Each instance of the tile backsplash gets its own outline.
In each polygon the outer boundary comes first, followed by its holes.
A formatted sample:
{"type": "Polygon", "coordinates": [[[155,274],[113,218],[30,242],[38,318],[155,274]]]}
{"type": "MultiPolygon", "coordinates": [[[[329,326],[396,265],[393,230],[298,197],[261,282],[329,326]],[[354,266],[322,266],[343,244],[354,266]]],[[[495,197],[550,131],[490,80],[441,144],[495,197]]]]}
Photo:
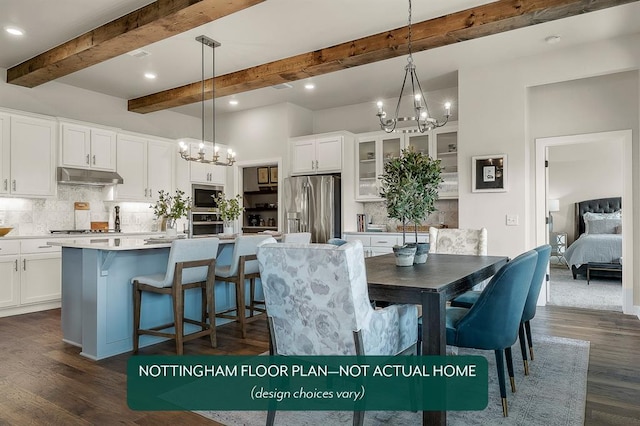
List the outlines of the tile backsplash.
{"type": "MultiPolygon", "coordinates": [[[[458,199],[446,200],[437,200],[435,203],[436,211],[429,216],[421,225],[445,225],[450,228],[458,228],[458,199]]],[[[384,202],[373,202],[371,203],[364,203],[364,212],[367,218],[367,221],[373,224],[386,225],[387,231],[392,232],[397,232],[397,226],[402,224],[397,220],[388,218],[384,202]]]]}
{"type": "Polygon", "coordinates": [[[88,202],[90,206],[91,221],[108,221],[110,229],[114,227],[115,206],[120,205],[121,228],[123,232],[144,232],[155,231],[157,226],[150,203],[118,202],[104,201],[103,187],[81,185],[58,185],[56,199],[0,198],[0,222],[4,222],[4,226],[13,226],[14,228],[9,235],[14,236],[44,235],[55,229],[75,229],[74,202],[88,202]]]}

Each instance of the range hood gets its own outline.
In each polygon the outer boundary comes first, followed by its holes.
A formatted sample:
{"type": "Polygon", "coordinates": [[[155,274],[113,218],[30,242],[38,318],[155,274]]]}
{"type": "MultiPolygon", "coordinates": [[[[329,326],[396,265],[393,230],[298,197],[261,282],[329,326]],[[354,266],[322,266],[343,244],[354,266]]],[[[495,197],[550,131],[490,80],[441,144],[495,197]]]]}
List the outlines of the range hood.
{"type": "Polygon", "coordinates": [[[101,186],[121,184],[123,183],[123,179],[119,174],[115,172],[81,169],[65,167],[57,167],[57,182],[63,184],[69,184],[92,185],[101,186]]]}

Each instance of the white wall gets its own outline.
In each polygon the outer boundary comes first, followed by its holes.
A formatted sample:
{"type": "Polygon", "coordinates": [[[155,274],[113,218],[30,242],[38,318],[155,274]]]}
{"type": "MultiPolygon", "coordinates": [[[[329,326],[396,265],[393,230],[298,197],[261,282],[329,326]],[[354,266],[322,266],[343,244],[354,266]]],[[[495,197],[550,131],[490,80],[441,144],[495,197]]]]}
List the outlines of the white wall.
{"type": "MultiPolygon", "coordinates": [[[[321,133],[344,130],[354,133],[361,133],[380,130],[379,120],[376,115],[377,111],[376,101],[322,110],[313,112],[313,133],[321,133]]],[[[445,111],[444,105],[447,101],[452,103],[450,122],[458,120],[457,100],[458,96],[457,87],[429,92],[425,94],[431,115],[438,120],[442,119],[445,111]]],[[[383,100],[385,111],[391,113],[396,110],[397,98],[383,100]]],[[[401,104],[401,114],[414,115],[405,109],[405,105],[411,105],[410,100],[404,100],[401,104]]],[[[402,81],[398,80],[398,92],[402,81]]],[[[372,95],[375,95],[375,88],[372,88],[372,95]]]]}
{"type": "Polygon", "coordinates": [[[623,161],[623,149],[621,141],[610,141],[606,143],[587,143],[578,145],[559,146],[549,147],[549,199],[558,199],[560,203],[560,212],[553,212],[553,232],[567,232],[569,244],[575,240],[575,207],[574,203],[597,198],[622,197],[623,179],[622,167],[623,161]]]}
{"type": "Polygon", "coordinates": [[[119,128],[125,130],[158,136],[173,139],[184,137],[201,138],[201,119],[169,111],[162,111],[146,114],[141,114],[127,111],[127,100],[98,93],[55,82],[50,82],[34,88],[27,88],[6,83],[6,69],[0,68],[0,107],[84,121],[119,128]]]}
{"type": "MultiPolygon", "coordinates": [[[[529,124],[532,139],[550,136],[629,128],[638,127],[638,71],[631,71],[533,87],[529,89],[529,124]]],[[[620,141],[608,141],[604,143],[594,143],[569,146],[557,146],[549,148],[549,199],[560,199],[561,211],[554,214],[554,231],[567,231],[571,243],[574,239],[574,203],[589,199],[622,196],[622,145],[620,141]]]]}
{"type": "Polygon", "coordinates": [[[216,122],[217,128],[217,140],[232,147],[236,152],[239,161],[247,161],[279,158],[283,160],[280,176],[289,176],[289,138],[293,136],[312,134],[312,119],[310,111],[289,103],[284,103],[264,107],[221,115],[216,122]]]}
{"type": "MultiPolygon", "coordinates": [[[[458,148],[460,185],[459,190],[460,226],[471,228],[487,227],[489,232],[489,253],[513,256],[535,245],[536,228],[543,225],[536,222],[532,183],[535,177],[532,166],[534,161],[534,139],[529,121],[530,115],[527,93],[529,87],[631,70],[637,71],[640,66],[640,35],[633,35],[577,47],[547,54],[479,67],[459,69],[459,113],[464,119],[459,122],[458,148]],[[508,170],[509,176],[508,191],[503,193],[471,193],[470,182],[471,156],[487,154],[508,154],[508,170]],[[505,214],[518,214],[520,225],[506,227],[505,214]]],[[[551,119],[558,124],[554,131],[565,129],[568,134],[631,128],[633,132],[633,167],[634,197],[639,201],[638,182],[639,159],[638,136],[640,113],[637,103],[628,113],[636,118],[626,123],[616,121],[611,123],[602,120],[598,111],[583,109],[579,112],[558,111],[551,119]],[[572,128],[560,126],[567,118],[582,115],[583,121],[572,128]]],[[[634,278],[634,305],[640,305],[640,276],[634,278]]],[[[633,222],[638,223],[640,212],[636,201],[633,212],[633,222]]],[[[634,230],[634,246],[639,248],[640,234],[636,226],[634,230]]],[[[635,250],[633,264],[640,264],[640,250],[635,250]]],[[[586,105],[574,98],[574,107],[581,108],[586,105]]],[[[640,92],[636,86],[634,97],[639,98],[640,92]]]]}

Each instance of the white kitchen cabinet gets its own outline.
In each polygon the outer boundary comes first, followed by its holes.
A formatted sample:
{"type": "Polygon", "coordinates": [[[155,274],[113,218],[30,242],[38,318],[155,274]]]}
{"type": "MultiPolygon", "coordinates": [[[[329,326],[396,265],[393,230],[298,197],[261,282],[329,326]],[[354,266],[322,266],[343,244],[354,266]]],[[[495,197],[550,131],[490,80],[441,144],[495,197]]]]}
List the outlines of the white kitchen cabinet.
{"type": "Polygon", "coordinates": [[[21,286],[20,300],[21,304],[27,304],[59,300],[61,297],[61,256],[59,252],[56,254],[22,254],[21,286]]]}
{"type": "Polygon", "coordinates": [[[375,235],[371,236],[369,251],[370,251],[370,256],[376,256],[384,254],[393,253],[393,247],[402,243],[402,237],[398,237],[392,234],[386,233],[380,233],[380,235],[375,235]]]}
{"type": "Polygon", "coordinates": [[[435,157],[441,160],[442,174],[443,181],[439,189],[439,194],[440,198],[458,198],[458,166],[457,143],[458,127],[456,123],[438,128],[433,130],[433,142],[435,157]]]}
{"type": "MultiPolygon", "coordinates": [[[[27,116],[11,115],[9,136],[9,177],[7,182],[8,194],[29,197],[37,196],[42,197],[54,196],[56,191],[55,174],[55,168],[56,124],[55,120],[27,116]]],[[[3,177],[2,188],[4,189],[6,177],[3,177]]]]}
{"type": "Polygon", "coordinates": [[[109,171],[116,171],[116,132],[111,130],[91,127],[73,123],[61,122],[60,163],[62,166],[109,171]]]}
{"type": "MultiPolygon", "coordinates": [[[[190,161],[189,165],[190,183],[197,183],[225,186],[226,182],[226,174],[228,166],[223,166],[190,161]]],[[[193,141],[188,143],[190,155],[194,158],[198,156],[200,141],[193,141]]],[[[212,159],[214,149],[212,143],[206,143],[204,147],[205,159],[212,159]]],[[[228,147],[220,144],[215,144],[219,149],[219,158],[222,162],[226,161],[227,151],[228,147]]]]}
{"type": "Polygon", "coordinates": [[[339,135],[333,135],[331,136],[311,136],[292,139],[291,144],[291,175],[305,175],[321,173],[342,172],[342,158],[343,136],[339,135]]]}
{"type": "Polygon", "coordinates": [[[0,281],[0,309],[8,307],[18,306],[20,302],[20,282],[19,261],[19,255],[20,245],[19,241],[5,241],[0,243],[0,277],[3,277],[0,281]]]}
{"type": "Polygon", "coordinates": [[[0,273],[2,277],[0,288],[0,317],[60,307],[61,291],[61,247],[47,245],[47,239],[24,239],[5,241],[0,244],[0,261],[0,273]]]}
{"type": "Polygon", "coordinates": [[[10,116],[7,114],[0,113],[0,194],[9,194],[10,180],[10,116]]]}
{"type": "Polygon", "coordinates": [[[402,149],[411,149],[441,160],[443,182],[439,189],[439,197],[443,199],[450,198],[457,198],[458,194],[457,151],[457,123],[449,123],[445,126],[422,133],[409,134],[397,133],[388,133],[381,131],[359,134],[357,138],[355,157],[356,179],[356,200],[364,202],[382,200],[379,194],[380,186],[380,177],[383,173],[385,162],[400,155],[402,149]]]}
{"type": "Polygon", "coordinates": [[[371,257],[394,252],[392,247],[400,243],[402,237],[398,238],[398,236],[392,233],[384,233],[372,233],[368,234],[358,233],[345,234],[344,239],[349,242],[358,240],[362,242],[365,257],[371,257]]]}
{"type": "Polygon", "coordinates": [[[155,138],[120,133],[117,137],[117,148],[116,152],[117,164],[117,172],[123,177],[123,184],[117,185],[116,199],[127,201],[145,201],[152,202],[157,200],[159,191],[173,192],[174,160],[177,155],[176,144],[155,138]]]}
{"type": "Polygon", "coordinates": [[[404,144],[404,135],[395,133],[377,132],[362,134],[358,136],[356,146],[356,201],[378,201],[382,199],[379,194],[380,186],[380,176],[383,174],[385,162],[393,158],[399,157],[404,144]]]}
{"type": "Polygon", "coordinates": [[[147,185],[149,189],[148,194],[152,201],[158,200],[159,191],[172,192],[174,184],[174,161],[177,156],[175,144],[154,140],[149,140],[147,147],[147,185]]]}
{"type": "Polygon", "coordinates": [[[49,245],[46,239],[26,239],[21,241],[20,284],[20,299],[21,305],[61,300],[61,247],[49,245]]]}

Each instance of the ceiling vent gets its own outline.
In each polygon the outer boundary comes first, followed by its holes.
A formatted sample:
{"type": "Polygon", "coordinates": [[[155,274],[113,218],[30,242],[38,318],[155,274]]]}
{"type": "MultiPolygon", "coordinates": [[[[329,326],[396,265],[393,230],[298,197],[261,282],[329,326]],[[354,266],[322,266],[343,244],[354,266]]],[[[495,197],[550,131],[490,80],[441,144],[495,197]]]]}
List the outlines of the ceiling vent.
{"type": "Polygon", "coordinates": [[[280,84],[279,84],[272,86],[272,88],[277,89],[289,89],[294,87],[291,84],[287,83],[282,83],[280,84]]]}
{"type": "Polygon", "coordinates": [[[142,58],[150,55],[150,53],[144,50],[140,49],[137,49],[133,51],[127,53],[128,55],[137,58],[142,58]]]}

